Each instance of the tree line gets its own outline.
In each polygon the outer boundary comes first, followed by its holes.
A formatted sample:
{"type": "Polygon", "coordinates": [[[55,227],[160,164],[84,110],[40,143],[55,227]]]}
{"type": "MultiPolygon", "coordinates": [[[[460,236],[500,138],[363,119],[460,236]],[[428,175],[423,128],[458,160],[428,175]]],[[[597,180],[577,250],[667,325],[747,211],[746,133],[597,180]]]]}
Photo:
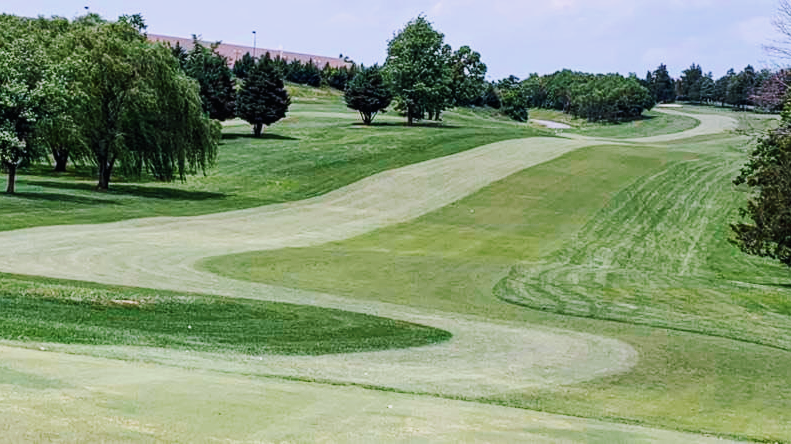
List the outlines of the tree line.
{"type": "Polygon", "coordinates": [[[144,34],[145,24],[139,15],[123,16],[113,23],[92,14],[70,21],[59,17],[30,19],[7,15],[0,15],[0,162],[9,176],[7,192],[13,193],[16,172],[21,165],[53,155],[58,169],[63,169],[68,158],[92,162],[98,169],[98,189],[107,190],[112,173],[119,169],[126,175],[135,177],[147,172],[160,180],[171,181],[210,167],[215,162],[220,136],[220,125],[205,114],[197,82],[186,75],[166,46],[148,43],[144,34]]]}
{"type": "Polygon", "coordinates": [[[56,171],[65,171],[67,161],[92,163],[98,174],[97,190],[108,190],[112,174],[120,172],[127,177],[138,178],[147,173],[161,181],[184,180],[186,175],[205,171],[215,163],[221,134],[220,121],[239,117],[251,123],[255,136],[261,135],[262,127],[285,117],[290,101],[277,63],[266,57],[246,66],[243,79],[233,74],[226,59],[217,53],[215,44],[207,47],[198,42],[189,50],[147,41],[145,33],[146,25],[140,15],[122,16],[116,21],[106,21],[94,13],[70,21],[59,17],[33,19],[0,14],[0,164],[8,175],[7,193],[15,192],[15,177],[19,167],[52,156],[56,171]]]}
{"type": "Polygon", "coordinates": [[[370,124],[375,115],[394,103],[394,109],[406,117],[408,126],[420,119],[439,120],[443,110],[455,106],[486,106],[497,109],[516,121],[528,121],[530,108],[546,108],[557,109],[588,120],[617,122],[636,118],[656,103],[649,90],[636,79],[615,74],[597,75],[564,70],[548,76],[532,75],[524,80],[511,76],[491,83],[485,79],[487,69],[479,53],[464,45],[454,52],[444,41],[444,35],[436,30],[423,15],[412,20],[389,41],[386,61],[382,67],[361,68],[356,78],[350,80],[346,90],[346,101],[349,107],[359,111],[365,124],[370,124]]]}
{"type": "Polygon", "coordinates": [[[766,112],[778,112],[782,110],[791,77],[791,71],[784,69],[775,71],[768,69],[757,71],[749,64],[740,73],[731,68],[722,77],[715,79],[711,72],[705,73],[700,65],[693,63],[689,68],[685,69],[679,79],[674,79],[669,75],[666,65],[662,64],[653,72],[649,71],[641,81],[651,92],[657,102],[669,103],[676,101],[686,101],[695,103],[728,105],[741,110],[751,106],[766,112]]]}

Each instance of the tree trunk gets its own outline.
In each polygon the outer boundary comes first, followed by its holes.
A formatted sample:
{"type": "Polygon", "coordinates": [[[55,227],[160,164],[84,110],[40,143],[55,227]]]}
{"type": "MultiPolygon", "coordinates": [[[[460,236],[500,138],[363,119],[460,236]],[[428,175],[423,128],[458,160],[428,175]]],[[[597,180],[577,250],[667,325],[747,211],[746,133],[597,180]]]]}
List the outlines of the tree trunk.
{"type": "Polygon", "coordinates": [[[254,137],[260,137],[262,132],[263,124],[261,123],[256,123],[253,125],[254,137]]]}
{"type": "Polygon", "coordinates": [[[15,194],[15,181],[17,166],[15,162],[6,164],[8,172],[8,180],[6,193],[11,194],[15,194]]]}
{"type": "Polygon", "coordinates": [[[413,124],[413,119],[412,110],[411,106],[407,106],[407,124],[408,126],[412,126],[413,124]]]}
{"type": "Polygon", "coordinates": [[[115,158],[111,159],[101,159],[99,163],[99,182],[97,186],[97,190],[102,191],[106,191],[109,189],[109,185],[113,167],[114,166],[115,158]]]}
{"type": "Polygon", "coordinates": [[[54,172],[65,172],[67,164],[68,158],[68,151],[60,149],[54,149],[52,152],[55,161],[55,165],[54,172]]]}

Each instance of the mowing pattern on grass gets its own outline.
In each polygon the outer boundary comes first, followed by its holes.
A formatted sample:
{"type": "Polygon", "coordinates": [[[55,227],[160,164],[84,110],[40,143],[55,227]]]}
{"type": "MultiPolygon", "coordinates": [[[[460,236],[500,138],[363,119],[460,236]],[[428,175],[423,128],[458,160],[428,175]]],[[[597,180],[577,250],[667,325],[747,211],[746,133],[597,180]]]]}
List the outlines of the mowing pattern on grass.
{"type": "Polygon", "coordinates": [[[730,183],[741,165],[740,160],[709,156],[693,160],[675,162],[659,173],[643,177],[617,194],[608,205],[560,250],[537,265],[524,264],[513,268],[508,276],[495,289],[496,294],[504,300],[537,309],[572,315],[614,320],[698,332],[758,343],[791,350],[791,291],[773,286],[754,285],[761,274],[788,279],[782,270],[763,261],[741,257],[731,259],[726,240],[728,222],[737,219],[736,209],[741,199],[730,183]],[[734,276],[725,269],[735,269],[733,261],[739,261],[740,275],[734,276]],[[748,277],[752,272],[756,273],[749,284],[730,281],[748,277]],[[712,268],[708,261],[717,261],[712,268]]]}
{"type": "MultiPolygon", "coordinates": [[[[120,280],[182,291],[203,291],[240,297],[283,300],[381,315],[452,331],[454,338],[434,346],[356,354],[313,356],[271,356],[255,364],[226,355],[220,359],[179,352],[160,353],[128,347],[113,351],[115,356],[232,372],[278,376],[458,398],[624,422],[637,422],[677,429],[777,441],[791,437],[791,388],[787,383],[791,353],[755,344],[639,325],[603,321],[531,310],[496,300],[490,291],[515,262],[551,264],[556,250],[602,214],[596,211],[616,204],[622,192],[678,168],[681,179],[707,172],[718,161],[707,156],[722,152],[721,163],[732,169],[731,153],[743,157],[744,138],[712,134],[732,126],[729,119],[702,117],[699,128],[669,138],[706,137],[664,148],[653,146],[602,146],[571,152],[598,142],[581,138],[576,141],[543,138],[503,144],[379,175],[328,196],[294,204],[191,219],[153,220],[63,230],[44,228],[0,234],[2,268],[115,283],[120,280]],[[208,275],[189,268],[199,257],[268,248],[314,245],[253,255],[239,276],[307,288],[316,284],[342,297],[267,286],[208,275]],[[458,198],[539,160],[549,162],[496,183],[464,199],[458,198]],[[452,202],[456,202],[414,221],[375,231],[371,230],[411,218],[452,202]],[[437,165],[447,168],[445,177],[436,176],[437,165]]],[[[751,271],[726,257],[744,258],[724,247],[711,252],[706,262],[719,273],[751,271]]],[[[721,277],[701,273],[699,250],[709,241],[701,235],[691,256],[676,267],[696,279],[721,277]]],[[[102,347],[70,345],[58,350],[98,354],[102,347]]],[[[582,437],[612,441],[629,437],[597,432],[582,437]]],[[[552,436],[569,437],[570,425],[563,425],[552,436]]],[[[641,260],[663,261],[665,256],[642,253],[641,260]]],[[[682,250],[690,244],[679,241],[667,245],[682,250]]],[[[691,294],[680,290],[675,296],[681,300],[691,294]]]]}
{"type": "MultiPolygon", "coordinates": [[[[783,310],[787,294],[765,287],[736,286],[730,280],[777,284],[787,279],[787,270],[762,259],[747,257],[726,242],[728,225],[744,195],[735,191],[729,182],[743,160],[749,138],[725,134],[702,142],[684,142],[663,146],[600,146],[584,148],[511,176],[468,197],[415,220],[349,239],[314,247],[255,252],[207,260],[203,266],[220,274],[282,286],[323,291],[361,300],[377,300],[503,319],[513,319],[604,335],[630,343],[641,357],[630,371],[574,385],[521,388],[477,400],[521,407],[619,421],[645,423],[683,430],[725,433],[735,437],[782,441],[791,438],[791,388],[786,384],[791,353],[745,341],[781,346],[789,324],[783,310]],[[525,309],[512,304],[496,304],[491,289],[518,263],[529,269],[544,267],[564,279],[580,278],[561,290],[602,286],[595,279],[609,275],[647,293],[644,320],[639,309],[618,323],[525,309]],[[618,276],[620,262],[630,264],[625,277],[618,276]],[[707,308],[694,309],[698,297],[707,308]],[[583,275],[579,269],[599,272],[583,275]],[[652,328],[654,318],[664,321],[652,328]],[[677,331],[692,330],[705,335],[677,331]]],[[[606,303],[621,309],[621,291],[609,294],[606,303]]],[[[586,308],[604,306],[586,299],[575,301],[586,308]]],[[[552,286],[552,275],[540,283],[552,286]]]]}
{"type": "Polygon", "coordinates": [[[190,351],[255,354],[315,355],[380,350],[428,345],[450,339],[450,334],[441,330],[374,316],[324,308],[240,299],[174,294],[149,291],[88,289],[73,285],[47,285],[5,276],[0,283],[0,339],[71,344],[120,345],[167,348],[190,351]]]}

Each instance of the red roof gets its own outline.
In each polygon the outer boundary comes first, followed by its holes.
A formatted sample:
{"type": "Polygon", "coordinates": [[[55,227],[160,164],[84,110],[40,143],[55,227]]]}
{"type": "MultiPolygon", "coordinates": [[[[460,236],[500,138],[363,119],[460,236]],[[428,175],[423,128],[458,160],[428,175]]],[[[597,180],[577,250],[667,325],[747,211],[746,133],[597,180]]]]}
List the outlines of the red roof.
{"type": "MultiPolygon", "coordinates": [[[[296,53],[286,51],[263,48],[255,48],[255,57],[261,57],[268,51],[273,59],[278,56],[287,61],[297,60],[306,63],[312,60],[315,65],[322,69],[328,62],[331,67],[337,68],[351,65],[351,63],[339,58],[296,53]]],[[[248,52],[253,56],[254,48],[246,46],[221,43],[217,48],[217,52],[228,59],[229,64],[232,65],[236,60],[240,59],[248,52]]],[[[192,48],[193,42],[192,38],[185,38],[148,34],[149,41],[157,41],[170,43],[174,47],[176,43],[188,50],[192,48]]],[[[204,45],[208,47],[214,42],[199,41],[204,45]]]]}

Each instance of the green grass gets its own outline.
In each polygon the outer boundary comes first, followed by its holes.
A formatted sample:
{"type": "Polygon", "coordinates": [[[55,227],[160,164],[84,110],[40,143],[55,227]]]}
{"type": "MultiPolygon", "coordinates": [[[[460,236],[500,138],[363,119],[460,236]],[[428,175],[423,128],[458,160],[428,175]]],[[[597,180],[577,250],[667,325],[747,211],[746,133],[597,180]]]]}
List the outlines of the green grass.
{"type": "Polygon", "coordinates": [[[505,119],[465,111],[444,113],[444,122],[420,122],[412,128],[403,127],[404,119],[390,113],[377,117],[374,127],[359,125],[359,115],[346,108],[341,97],[334,91],[293,86],[296,95],[287,118],[266,129],[262,139],[252,138],[249,125],[241,121],[226,121],[216,167],[203,176],[189,177],[185,183],[125,182],[121,177],[111,183],[109,193],[95,192],[95,179],[90,167],[71,169],[64,175],[51,173],[48,165],[32,167],[19,176],[16,196],[0,195],[0,230],[49,225],[99,223],[140,217],[197,215],[303,199],[325,193],[379,172],[463,151],[498,141],[536,136],[548,133],[505,119]]]}
{"type": "MultiPolygon", "coordinates": [[[[125,345],[218,353],[309,355],[370,351],[426,345],[449,339],[450,334],[441,330],[364,314],[317,307],[129,288],[119,288],[96,285],[85,286],[74,282],[0,275],[0,339],[29,342],[93,345],[125,345]]],[[[14,378],[13,374],[0,372],[0,380],[14,378]]]]}
{"type": "MultiPolygon", "coordinates": [[[[477,401],[621,422],[771,441],[791,441],[791,389],[788,384],[790,320],[787,270],[767,261],[746,257],[726,242],[728,225],[746,195],[728,182],[745,158],[747,138],[718,134],[653,146],[598,146],[579,150],[512,176],[458,202],[415,220],[340,242],[314,247],[242,254],[203,261],[202,267],[231,277],[346,296],[581,331],[626,341],[640,353],[637,365],[627,373],[575,385],[517,390],[477,401]]],[[[337,92],[290,86],[295,100],[288,118],[268,129],[262,141],[250,138],[247,124],[226,121],[218,167],[205,177],[195,177],[182,184],[116,182],[109,193],[95,193],[90,169],[73,170],[61,177],[36,166],[20,178],[18,196],[0,196],[0,230],[43,225],[104,222],[135,217],[201,214],[312,197],[381,171],[507,139],[549,134],[483,111],[459,110],[445,113],[445,121],[404,128],[403,119],[390,113],[377,117],[378,125],[368,128],[357,124],[357,115],[346,110],[337,92]]],[[[214,352],[314,354],[369,350],[425,344],[447,339],[446,332],[369,316],[326,309],[4,275],[0,279],[0,339],[80,344],[139,345],[214,352]]],[[[587,125],[579,133],[619,139],[688,130],[695,120],[663,115],[626,125],[587,125]]],[[[0,365],[0,385],[56,387],[57,383],[0,365]]],[[[740,130],[750,134],[772,125],[771,121],[740,114],[740,130]]]]}
{"type": "Polygon", "coordinates": [[[598,123],[591,123],[584,119],[576,118],[559,111],[539,109],[530,109],[530,119],[548,120],[568,124],[574,128],[562,131],[593,137],[620,138],[634,138],[670,134],[692,129],[699,125],[698,121],[691,117],[670,114],[654,111],[645,111],[642,119],[618,124],[598,123]]]}
{"type": "Polygon", "coordinates": [[[786,350],[791,317],[787,304],[791,293],[783,287],[751,287],[729,281],[778,284],[787,282],[787,270],[768,261],[747,257],[726,242],[727,225],[746,196],[729,185],[748,148],[744,137],[724,136],[699,142],[685,142],[662,147],[602,146],[582,149],[510,177],[456,203],[410,222],[351,239],[315,247],[251,253],[210,259],[201,265],[208,270],[237,278],[297,288],[317,290],[359,299],[370,299],[565,328],[626,340],[640,353],[638,366],[624,374],[562,388],[527,389],[489,398],[482,401],[573,415],[764,440],[791,440],[791,389],[787,383],[791,354],[786,350]],[[500,281],[524,291],[492,294],[500,281]]]}

